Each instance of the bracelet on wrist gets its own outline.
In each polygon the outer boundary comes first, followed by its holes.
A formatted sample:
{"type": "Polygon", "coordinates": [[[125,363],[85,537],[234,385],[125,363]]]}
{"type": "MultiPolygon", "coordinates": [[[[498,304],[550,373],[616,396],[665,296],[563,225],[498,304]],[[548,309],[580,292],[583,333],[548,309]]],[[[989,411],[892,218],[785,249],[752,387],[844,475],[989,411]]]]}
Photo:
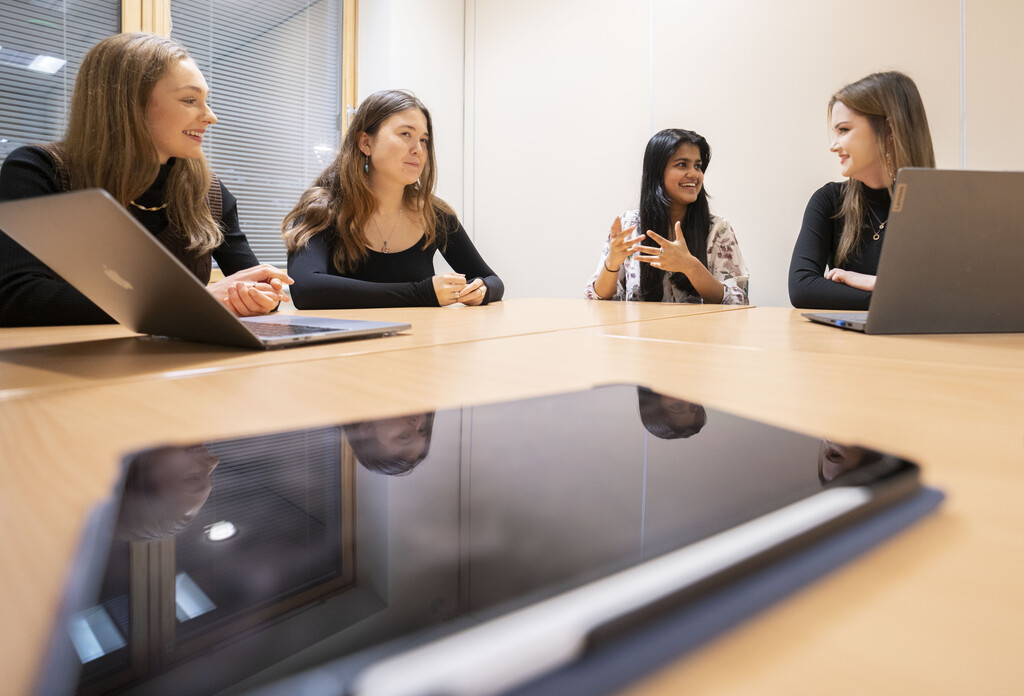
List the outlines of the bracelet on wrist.
{"type": "Polygon", "coordinates": [[[607,271],[614,274],[618,273],[619,269],[620,267],[621,269],[621,263],[619,268],[613,269],[608,267],[607,259],[603,260],[604,269],[607,271]]]}

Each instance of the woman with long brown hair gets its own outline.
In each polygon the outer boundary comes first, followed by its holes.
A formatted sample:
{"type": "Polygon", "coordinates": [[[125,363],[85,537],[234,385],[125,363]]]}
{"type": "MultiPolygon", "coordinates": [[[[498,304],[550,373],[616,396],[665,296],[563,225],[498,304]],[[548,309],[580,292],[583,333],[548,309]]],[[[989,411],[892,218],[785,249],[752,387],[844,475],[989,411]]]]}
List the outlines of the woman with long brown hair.
{"type": "Polygon", "coordinates": [[[900,72],[873,73],[844,87],[833,95],[828,106],[828,118],[833,135],[830,150],[839,156],[841,171],[846,181],[829,183],[815,192],[806,208],[800,233],[793,252],[789,275],[790,300],[795,307],[825,309],[867,309],[874,286],[896,174],[901,167],[935,167],[935,160],[927,118],[922,100],[913,79],[900,72]]]}
{"type": "MultiPolygon", "coordinates": [[[[239,226],[235,197],[212,174],[201,150],[204,133],[218,120],[206,102],[210,89],[184,47],[172,40],[152,34],[130,33],[108,37],[91,48],[84,58],[75,83],[65,138],[60,142],[17,148],[5,161],[0,172],[0,200],[12,200],[93,187],[104,188],[205,284],[209,282],[214,259],[226,277],[207,287],[239,316],[261,315],[273,310],[284,297],[282,284],[292,282],[284,271],[259,264],[239,226]]],[[[112,319],[28,252],[0,232],[0,326],[105,323],[112,319]]]]}
{"type": "Polygon", "coordinates": [[[283,235],[289,251],[289,274],[296,280],[291,293],[294,302],[300,309],[411,306],[481,305],[501,300],[504,288],[500,279],[482,259],[451,207],[434,195],[437,169],[430,112],[409,92],[391,90],[372,93],[358,108],[338,154],[283,221],[283,235]],[[432,258],[438,250],[455,272],[435,274],[432,258]]]}

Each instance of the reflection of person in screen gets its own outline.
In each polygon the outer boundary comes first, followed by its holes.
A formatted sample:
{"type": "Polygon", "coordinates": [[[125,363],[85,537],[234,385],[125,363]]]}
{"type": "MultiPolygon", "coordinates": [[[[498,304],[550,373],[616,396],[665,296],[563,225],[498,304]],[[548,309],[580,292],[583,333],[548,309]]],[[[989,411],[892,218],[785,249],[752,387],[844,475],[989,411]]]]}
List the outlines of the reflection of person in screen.
{"type": "Polygon", "coordinates": [[[641,421],[648,432],[661,439],[669,439],[688,438],[700,432],[707,420],[706,411],[702,405],[670,397],[642,387],[637,388],[641,421]]]}
{"type": "Polygon", "coordinates": [[[822,483],[830,482],[846,472],[882,460],[882,455],[877,452],[857,446],[845,445],[827,440],[822,440],[819,450],[818,465],[819,478],[822,483]]]}
{"type": "Polygon", "coordinates": [[[359,462],[368,470],[385,475],[402,475],[410,473],[428,455],[435,413],[431,412],[371,421],[359,422],[343,426],[344,432],[359,462]]]}
{"type": "Polygon", "coordinates": [[[211,454],[202,444],[185,447],[165,447],[147,451],[136,456],[130,463],[115,532],[119,538],[132,541],[151,541],[178,534],[193,520],[207,500],[212,488],[210,476],[219,463],[218,458],[211,454]]]}

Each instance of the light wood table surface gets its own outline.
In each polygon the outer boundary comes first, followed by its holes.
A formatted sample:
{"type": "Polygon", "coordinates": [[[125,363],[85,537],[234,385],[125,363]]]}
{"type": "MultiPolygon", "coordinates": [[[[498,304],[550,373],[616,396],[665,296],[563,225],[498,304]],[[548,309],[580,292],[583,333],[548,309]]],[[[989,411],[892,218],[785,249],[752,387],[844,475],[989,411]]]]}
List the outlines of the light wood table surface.
{"type": "Polygon", "coordinates": [[[140,336],[116,325],[0,329],[0,400],[20,397],[44,390],[94,386],[114,380],[166,379],[204,372],[392,351],[586,327],[607,326],[664,318],[747,309],[714,305],[655,304],[645,308],[633,303],[561,299],[514,299],[481,307],[455,306],[440,308],[397,308],[362,310],[324,310],[313,312],[287,312],[339,318],[409,323],[412,329],[397,336],[336,342],[268,351],[257,351],[140,336]]]}
{"type": "MultiPolygon", "coordinates": [[[[68,568],[88,512],[112,489],[123,453],[160,442],[185,443],[541,395],[615,382],[646,384],[663,392],[812,434],[889,450],[921,463],[926,481],[949,495],[939,512],[875,550],[637,685],[630,693],[649,695],[684,693],[1016,693],[1020,686],[1018,647],[1024,644],[1024,596],[1019,579],[1024,568],[1024,417],[1024,373],[1009,355],[1019,337],[962,336],[965,346],[938,336],[908,343],[809,326],[796,312],[768,308],[681,317],[658,316],[657,305],[634,305],[628,326],[617,313],[556,329],[546,315],[563,301],[523,301],[537,317],[538,330],[512,329],[491,338],[196,372],[141,378],[104,377],[75,388],[41,389],[0,402],[0,553],[5,560],[0,589],[0,611],[7,627],[0,638],[0,665],[11,693],[23,693],[31,683],[52,625],[68,568]]],[[[591,303],[599,313],[617,303],[591,303]]]]}

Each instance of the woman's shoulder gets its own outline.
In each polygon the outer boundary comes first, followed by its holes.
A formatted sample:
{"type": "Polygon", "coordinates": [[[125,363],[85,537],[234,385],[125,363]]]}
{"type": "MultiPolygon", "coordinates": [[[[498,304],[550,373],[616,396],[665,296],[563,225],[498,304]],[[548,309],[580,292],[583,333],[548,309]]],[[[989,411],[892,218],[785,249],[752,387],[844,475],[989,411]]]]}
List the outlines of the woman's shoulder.
{"type": "Polygon", "coordinates": [[[20,163],[24,163],[44,167],[51,169],[56,169],[57,163],[52,145],[25,145],[19,147],[14,150],[6,157],[5,162],[20,163]]]}
{"type": "Polygon", "coordinates": [[[36,145],[18,147],[8,155],[0,168],[0,196],[5,200],[43,195],[69,189],[69,185],[54,152],[46,146],[36,145]]]}
{"type": "Polygon", "coordinates": [[[840,201],[844,193],[847,181],[837,182],[832,181],[826,183],[818,189],[812,195],[811,200],[833,201],[840,201]]]}

